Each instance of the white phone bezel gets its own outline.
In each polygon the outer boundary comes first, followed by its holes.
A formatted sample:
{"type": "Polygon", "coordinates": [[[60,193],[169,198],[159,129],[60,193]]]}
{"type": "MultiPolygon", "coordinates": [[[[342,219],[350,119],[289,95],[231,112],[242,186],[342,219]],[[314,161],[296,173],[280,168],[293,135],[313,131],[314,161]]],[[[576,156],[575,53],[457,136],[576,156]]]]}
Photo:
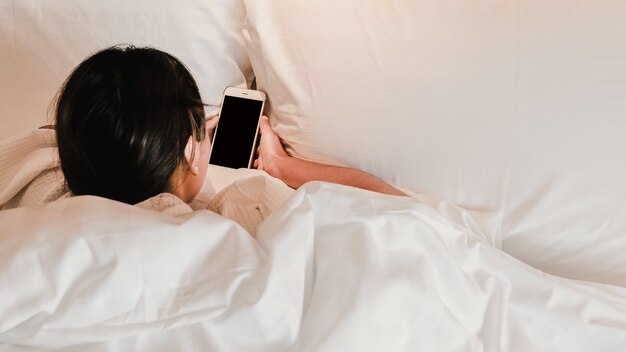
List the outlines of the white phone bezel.
{"type": "MultiPolygon", "coordinates": [[[[222,96],[220,107],[220,114],[226,97],[229,96],[246,99],[261,101],[262,105],[260,111],[257,121],[256,131],[251,152],[250,153],[249,160],[247,168],[251,168],[259,135],[259,130],[260,120],[263,114],[266,98],[266,94],[261,91],[242,88],[234,87],[226,87],[222,96]]],[[[211,150],[209,154],[209,164],[210,162],[216,139],[220,121],[218,120],[217,126],[215,128],[213,135],[211,146],[211,150]]]]}

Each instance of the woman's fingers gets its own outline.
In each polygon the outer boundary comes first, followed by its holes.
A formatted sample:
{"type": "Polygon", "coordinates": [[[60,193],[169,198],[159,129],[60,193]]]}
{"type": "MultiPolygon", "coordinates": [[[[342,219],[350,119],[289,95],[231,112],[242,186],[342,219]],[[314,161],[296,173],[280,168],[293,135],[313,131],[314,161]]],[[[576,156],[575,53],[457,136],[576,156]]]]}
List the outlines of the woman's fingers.
{"type": "Polygon", "coordinates": [[[269,120],[265,115],[259,120],[260,138],[260,142],[257,151],[258,155],[257,159],[256,168],[265,171],[272,176],[276,176],[278,168],[278,164],[282,158],[288,157],[288,155],[284,149],[280,137],[275,133],[270,124],[269,120]]]}
{"type": "Polygon", "coordinates": [[[265,133],[269,127],[271,130],[271,128],[268,117],[266,116],[262,116],[259,123],[261,136],[262,135],[265,134],[265,133]]]}
{"type": "Polygon", "coordinates": [[[255,159],[254,164],[253,163],[254,168],[255,168],[259,170],[263,170],[263,164],[261,160],[262,159],[255,159]]]}
{"type": "Polygon", "coordinates": [[[263,116],[260,121],[260,127],[261,139],[259,147],[260,147],[259,156],[263,153],[274,156],[281,155],[279,156],[287,155],[285,151],[280,138],[271,127],[269,120],[266,116],[263,116]]]}

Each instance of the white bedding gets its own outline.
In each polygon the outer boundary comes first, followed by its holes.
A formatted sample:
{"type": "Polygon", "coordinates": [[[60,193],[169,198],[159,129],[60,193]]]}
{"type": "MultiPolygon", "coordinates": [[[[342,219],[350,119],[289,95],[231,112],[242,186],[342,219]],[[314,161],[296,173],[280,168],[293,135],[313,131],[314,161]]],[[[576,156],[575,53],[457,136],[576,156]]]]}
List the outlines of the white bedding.
{"type": "Polygon", "coordinates": [[[415,199],[385,196],[337,185],[314,183],[306,185],[262,224],[256,242],[238,224],[203,210],[178,218],[94,197],[73,197],[41,206],[0,212],[0,334],[1,350],[51,349],[103,351],[122,350],[145,351],[353,351],[615,351],[626,345],[626,289],[559,278],[529,267],[492,246],[487,226],[469,228],[468,221],[457,222],[415,199]]]}
{"type": "Polygon", "coordinates": [[[56,93],[73,68],[94,52],[113,45],[130,44],[137,46],[152,46],[172,54],[188,66],[195,78],[204,102],[210,104],[219,104],[224,87],[229,86],[245,87],[252,81],[253,75],[243,42],[241,27],[246,12],[240,0],[136,0],[132,1],[118,0],[96,1],[72,0],[0,0],[0,139],[7,138],[21,132],[54,122],[50,105],[53,101],[56,93]]]}
{"type": "MultiPolygon", "coordinates": [[[[211,168],[201,194],[184,212],[163,213],[93,197],[74,197],[36,206],[0,211],[0,351],[380,351],[620,351],[626,347],[626,288],[597,283],[626,284],[624,154],[626,66],[624,4],[622,0],[565,2],[469,0],[370,1],[254,1],[247,1],[246,39],[259,87],[269,93],[272,121],[294,153],[314,159],[353,165],[414,190],[432,193],[473,208],[496,209],[497,213],[468,211],[434,196],[414,195],[413,199],[385,196],[331,184],[311,183],[300,190],[262,224],[255,239],[239,224],[203,209],[235,180],[259,176],[259,172],[211,168]],[[561,278],[535,269],[508,254],[551,273],[590,280],[596,283],[561,278]]],[[[204,100],[215,104],[224,85],[247,85],[253,78],[240,31],[244,14],[242,1],[120,2],[101,4],[58,0],[0,1],[0,64],[0,113],[1,137],[44,123],[44,111],[68,70],[95,49],[121,42],[157,46],[181,57],[196,75],[204,100]]],[[[64,191],[49,131],[35,131],[42,153],[14,152],[15,169],[0,157],[0,203],[9,206],[44,203],[59,197],[64,191]]]]}
{"type": "Polygon", "coordinates": [[[626,286],[626,188],[624,182],[626,175],[626,1],[622,0],[506,0],[370,0],[247,0],[245,36],[258,87],[270,97],[270,120],[292,153],[303,158],[362,169],[396,185],[421,193],[435,194],[463,207],[498,211],[503,215],[502,248],[517,258],[554,275],[626,286]]]}

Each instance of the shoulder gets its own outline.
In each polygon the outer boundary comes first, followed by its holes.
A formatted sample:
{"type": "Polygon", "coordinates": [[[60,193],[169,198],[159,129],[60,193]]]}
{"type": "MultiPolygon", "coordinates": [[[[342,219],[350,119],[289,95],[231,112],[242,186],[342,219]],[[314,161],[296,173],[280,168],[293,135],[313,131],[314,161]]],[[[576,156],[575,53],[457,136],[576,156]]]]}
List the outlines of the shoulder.
{"type": "Polygon", "coordinates": [[[134,205],[141,208],[157,211],[176,217],[188,214],[193,212],[192,208],[186,203],[176,196],[170,193],[162,193],[134,205]]]}

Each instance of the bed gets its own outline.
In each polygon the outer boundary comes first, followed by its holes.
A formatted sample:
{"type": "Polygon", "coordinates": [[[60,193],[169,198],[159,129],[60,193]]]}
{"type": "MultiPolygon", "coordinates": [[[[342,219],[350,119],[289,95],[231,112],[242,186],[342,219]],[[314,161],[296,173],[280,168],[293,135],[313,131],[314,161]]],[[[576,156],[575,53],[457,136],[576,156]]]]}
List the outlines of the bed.
{"type": "Polygon", "coordinates": [[[59,168],[50,131],[27,131],[51,122],[45,111],[69,70],[96,49],[119,43],[154,46],[176,55],[189,66],[207,103],[218,104],[224,86],[255,86],[269,95],[267,114],[291,154],[311,160],[363,169],[407,191],[412,197],[387,196],[343,186],[317,182],[283,192],[284,197],[267,208],[263,222],[252,228],[202,208],[247,184],[261,191],[277,182],[260,171],[210,168],[203,190],[187,212],[171,214],[94,197],[69,197],[0,211],[0,351],[422,351],[619,351],[626,348],[626,96],[626,6],[622,1],[394,0],[358,1],[248,0],[96,2],[49,0],[18,1],[0,0],[0,99],[1,143],[0,202],[11,201],[43,171],[59,168]],[[17,144],[26,133],[36,134],[41,141],[36,152],[6,147],[17,144]]]}

